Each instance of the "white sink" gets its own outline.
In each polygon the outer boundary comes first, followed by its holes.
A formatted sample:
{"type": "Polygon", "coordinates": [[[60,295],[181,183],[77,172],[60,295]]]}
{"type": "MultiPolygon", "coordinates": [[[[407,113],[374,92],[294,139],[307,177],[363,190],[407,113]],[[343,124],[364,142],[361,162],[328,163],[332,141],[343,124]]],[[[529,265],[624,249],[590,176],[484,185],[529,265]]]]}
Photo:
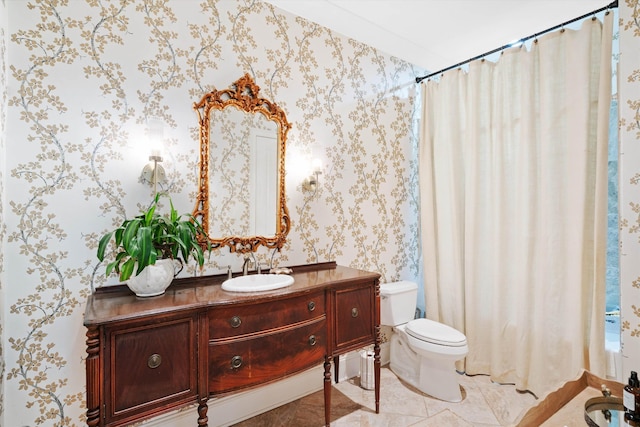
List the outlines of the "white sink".
{"type": "Polygon", "coordinates": [[[294,283],[294,279],[292,276],[284,274],[251,274],[253,275],[239,276],[223,281],[222,288],[223,290],[236,292],[249,292],[266,291],[278,289],[289,286],[294,283]]]}

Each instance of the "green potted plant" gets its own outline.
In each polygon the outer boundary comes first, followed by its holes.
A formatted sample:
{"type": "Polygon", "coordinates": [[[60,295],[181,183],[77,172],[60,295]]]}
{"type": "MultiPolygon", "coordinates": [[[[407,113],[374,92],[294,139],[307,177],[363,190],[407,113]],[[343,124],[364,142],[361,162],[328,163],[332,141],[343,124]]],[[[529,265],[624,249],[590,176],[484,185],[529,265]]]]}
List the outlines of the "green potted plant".
{"type": "Polygon", "coordinates": [[[99,241],[97,256],[100,261],[104,260],[107,248],[113,239],[115,246],[115,259],[106,266],[107,277],[114,271],[119,274],[120,281],[125,283],[139,296],[154,296],[164,293],[176,274],[176,266],[180,270],[192,257],[201,268],[205,261],[204,250],[210,251],[211,247],[207,242],[202,247],[198,237],[204,235],[202,225],[190,214],[179,215],[168,195],[170,206],[169,215],[161,215],[156,212],[162,193],[157,193],[146,211],[131,219],[127,219],[116,229],[105,234],[99,241]]]}

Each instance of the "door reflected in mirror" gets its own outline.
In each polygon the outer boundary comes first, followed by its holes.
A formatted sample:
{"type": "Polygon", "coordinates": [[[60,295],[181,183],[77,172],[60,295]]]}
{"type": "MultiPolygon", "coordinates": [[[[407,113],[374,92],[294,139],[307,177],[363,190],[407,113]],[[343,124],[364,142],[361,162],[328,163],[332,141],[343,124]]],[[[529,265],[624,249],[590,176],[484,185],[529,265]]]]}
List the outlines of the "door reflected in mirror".
{"type": "Polygon", "coordinates": [[[284,245],[290,226],[284,184],[286,135],[291,126],[287,121],[284,111],[273,102],[258,96],[259,88],[246,73],[227,90],[209,92],[194,107],[198,113],[200,129],[200,160],[198,194],[194,216],[202,221],[206,235],[201,238],[206,239],[215,247],[228,246],[232,252],[254,252],[260,245],[279,249],[284,245]]]}

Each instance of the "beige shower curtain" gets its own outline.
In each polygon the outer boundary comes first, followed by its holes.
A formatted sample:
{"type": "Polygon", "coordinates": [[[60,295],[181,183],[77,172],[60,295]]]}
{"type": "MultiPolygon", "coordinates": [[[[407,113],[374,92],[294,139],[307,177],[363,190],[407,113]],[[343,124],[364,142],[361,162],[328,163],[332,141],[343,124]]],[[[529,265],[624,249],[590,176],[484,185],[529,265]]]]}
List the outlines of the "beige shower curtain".
{"type": "Polygon", "coordinates": [[[489,374],[496,382],[515,383],[517,388],[540,395],[575,377],[584,367],[599,375],[604,375],[604,332],[608,114],[611,95],[611,46],[613,14],[608,14],[603,21],[587,19],[579,29],[545,34],[529,48],[513,48],[504,52],[498,62],[472,61],[468,72],[457,70],[446,72],[438,82],[430,81],[423,84],[423,124],[420,147],[421,220],[427,317],[453,326],[466,334],[470,348],[465,363],[458,366],[469,374],[489,374]]]}

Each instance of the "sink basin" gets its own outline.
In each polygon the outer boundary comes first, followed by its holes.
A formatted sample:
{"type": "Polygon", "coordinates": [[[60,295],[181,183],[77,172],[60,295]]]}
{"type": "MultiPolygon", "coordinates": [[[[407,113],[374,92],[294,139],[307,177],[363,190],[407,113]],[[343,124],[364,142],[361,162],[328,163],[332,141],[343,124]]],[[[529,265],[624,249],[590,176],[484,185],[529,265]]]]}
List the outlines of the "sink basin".
{"type": "Polygon", "coordinates": [[[266,291],[278,289],[289,286],[294,283],[294,279],[292,276],[283,274],[254,274],[252,275],[240,276],[229,279],[223,282],[222,287],[223,290],[237,292],[249,292],[266,291]]]}

